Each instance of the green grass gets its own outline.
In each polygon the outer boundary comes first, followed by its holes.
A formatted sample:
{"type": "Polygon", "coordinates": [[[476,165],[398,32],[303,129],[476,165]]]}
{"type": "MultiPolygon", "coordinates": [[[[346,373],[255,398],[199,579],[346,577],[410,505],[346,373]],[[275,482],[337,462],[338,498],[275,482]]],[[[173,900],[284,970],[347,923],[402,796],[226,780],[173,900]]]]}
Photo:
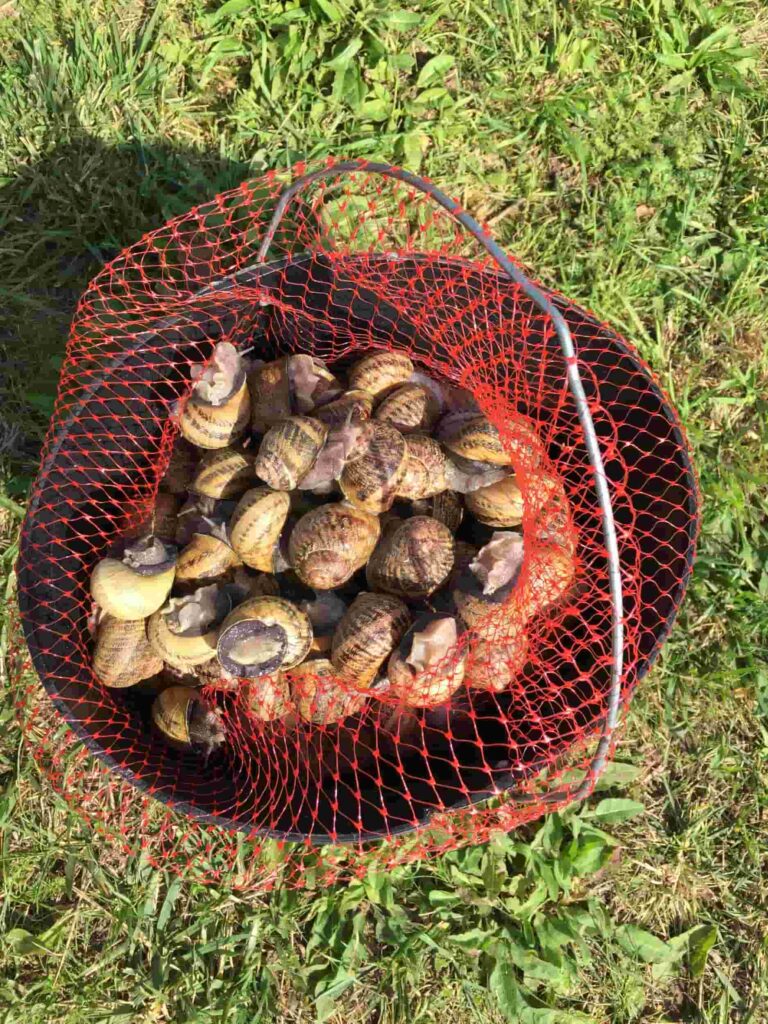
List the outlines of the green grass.
{"type": "Polygon", "coordinates": [[[40,779],[18,729],[7,692],[0,721],[0,864],[2,872],[0,1022],[129,1022],[400,1021],[762,1022],[768,1014],[768,824],[768,367],[765,290],[768,280],[768,16],[758,0],[728,0],[716,7],[689,0],[578,0],[566,5],[478,0],[403,2],[232,0],[228,3],[0,0],[0,320],[3,571],[10,587],[17,524],[52,401],[68,323],[78,294],[105,258],[195,202],[268,168],[332,154],[373,156],[422,169],[492,225],[500,240],[544,280],[597,311],[635,341],[668,388],[690,432],[701,477],[705,523],[692,591],[663,658],[636,697],[618,754],[637,769],[581,807],[478,851],[461,852],[326,892],[247,897],[166,877],[93,838],[40,779]],[[625,821],[603,821],[606,797],[639,800],[645,809],[625,821]]]}

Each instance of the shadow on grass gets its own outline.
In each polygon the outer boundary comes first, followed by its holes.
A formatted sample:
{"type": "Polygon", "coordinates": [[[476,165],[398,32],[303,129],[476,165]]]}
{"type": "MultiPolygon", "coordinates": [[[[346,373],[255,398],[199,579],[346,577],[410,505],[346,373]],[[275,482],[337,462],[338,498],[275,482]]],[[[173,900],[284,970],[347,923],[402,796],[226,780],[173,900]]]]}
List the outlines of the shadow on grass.
{"type": "Polygon", "coordinates": [[[82,131],[19,172],[18,176],[0,188],[0,456],[11,470],[5,488],[10,497],[23,497],[36,471],[39,451],[52,409],[69,326],[80,294],[102,265],[149,230],[220,191],[236,185],[253,172],[249,165],[223,159],[218,153],[162,144],[148,145],[138,141],[111,147],[82,131]]]}

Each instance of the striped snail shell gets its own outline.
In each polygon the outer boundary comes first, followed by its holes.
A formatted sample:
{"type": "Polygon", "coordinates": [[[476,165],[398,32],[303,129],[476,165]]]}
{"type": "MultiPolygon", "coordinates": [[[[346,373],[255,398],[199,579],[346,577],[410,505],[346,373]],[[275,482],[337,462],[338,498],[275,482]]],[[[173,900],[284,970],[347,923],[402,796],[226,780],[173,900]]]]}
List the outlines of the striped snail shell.
{"type": "Polygon", "coordinates": [[[263,722],[273,722],[285,718],[292,710],[288,683],[282,673],[275,673],[258,678],[251,679],[239,689],[246,711],[249,716],[263,722]]]}
{"type": "Polygon", "coordinates": [[[300,518],[290,535],[288,546],[289,561],[301,582],[317,590],[328,590],[342,585],[367,562],[379,538],[380,529],[377,517],[345,502],[322,505],[300,518]]]}
{"type": "Polygon", "coordinates": [[[338,672],[331,662],[324,657],[302,663],[288,673],[292,697],[298,714],[304,721],[319,725],[328,725],[338,722],[360,710],[366,699],[365,694],[347,691],[338,683],[338,672]]]}
{"type": "Polygon", "coordinates": [[[331,427],[337,427],[350,423],[365,421],[371,417],[375,397],[366,391],[353,389],[346,392],[333,401],[315,410],[313,415],[331,427]]]}
{"type": "Polygon", "coordinates": [[[397,490],[398,497],[414,500],[425,499],[446,490],[446,457],[440,444],[432,438],[422,435],[413,435],[405,438],[407,457],[405,472],[397,490]]]}
{"type": "Polygon", "coordinates": [[[460,496],[451,490],[445,490],[428,498],[414,501],[412,507],[413,513],[417,515],[427,515],[444,524],[454,535],[462,523],[464,512],[464,507],[460,496]]]}
{"type": "Polygon", "coordinates": [[[390,424],[404,434],[431,430],[440,414],[440,405],[429,390],[416,384],[407,383],[396,388],[384,397],[373,416],[376,420],[390,424]]]}
{"type": "Polygon", "coordinates": [[[275,361],[261,364],[252,368],[247,376],[251,399],[251,427],[256,434],[264,434],[275,424],[291,415],[291,391],[287,358],[282,358],[275,361]]]}
{"type": "Polygon", "coordinates": [[[93,655],[93,672],[105,686],[117,688],[130,687],[159,673],[163,667],[163,661],[154,651],[147,640],[145,619],[121,620],[106,615],[99,625],[93,655]]]}
{"type": "Polygon", "coordinates": [[[500,639],[486,640],[479,639],[475,641],[468,659],[465,676],[465,682],[470,688],[495,692],[502,692],[508,689],[514,680],[519,675],[528,659],[529,642],[527,633],[524,627],[520,625],[515,636],[504,636],[500,639]]]}
{"type": "Polygon", "coordinates": [[[402,601],[388,595],[363,592],[359,594],[339,623],[333,637],[331,661],[338,675],[349,680],[361,689],[369,687],[374,680],[379,668],[408,628],[410,621],[410,613],[402,601]]]}
{"type": "Polygon", "coordinates": [[[196,690],[182,686],[171,686],[160,692],[153,702],[151,714],[154,726],[163,737],[171,746],[183,749],[188,748],[198,749],[207,756],[224,741],[226,734],[218,714],[202,699],[196,690]]]}
{"type": "Polygon", "coordinates": [[[349,455],[339,481],[342,492],[348,500],[361,509],[374,514],[384,511],[391,507],[406,472],[407,454],[405,439],[398,431],[386,424],[375,423],[368,439],[368,443],[349,455]]]}
{"type": "Polygon", "coordinates": [[[178,669],[189,670],[215,658],[220,624],[230,610],[231,602],[225,590],[214,584],[199,588],[191,594],[171,599],[166,606],[154,613],[147,625],[147,636],[154,651],[166,663],[178,669]]]}
{"type": "Polygon", "coordinates": [[[467,657],[465,652],[457,653],[458,631],[455,617],[438,614],[426,614],[419,617],[391,655],[387,668],[387,674],[392,694],[406,706],[432,708],[446,702],[463,682],[467,657]]]}
{"type": "Polygon", "coordinates": [[[249,489],[241,498],[233,513],[229,526],[230,545],[244,563],[252,568],[271,573],[275,567],[275,550],[290,508],[290,498],[287,492],[273,490],[267,487],[249,489]]]}
{"type": "Polygon", "coordinates": [[[145,619],[163,604],[171,590],[176,572],[177,557],[175,548],[151,535],[133,543],[126,548],[122,559],[104,558],[94,567],[90,583],[91,595],[99,606],[108,614],[119,620],[145,619]]]}
{"type": "Polygon", "coordinates": [[[249,453],[229,448],[224,448],[206,452],[201,459],[191,485],[191,490],[201,495],[215,499],[239,498],[253,480],[254,470],[254,457],[249,453]]]}
{"type": "Polygon", "coordinates": [[[275,490],[289,491],[294,489],[313,465],[323,446],[328,432],[328,427],[318,420],[305,416],[293,416],[276,424],[269,429],[262,440],[255,462],[255,471],[257,476],[275,490]]]}
{"type": "Polygon", "coordinates": [[[223,622],[218,640],[218,658],[224,669],[237,677],[254,678],[272,674],[283,668],[290,668],[304,660],[308,653],[312,642],[312,628],[308,616],[292,603],[282,598],[266,596],[249,599],[231,612],[223,622]]]}
{"type": "Polygon", "coordinates": [[[408,356],[402,353],[382,351],[364,357],[349,370],[349,384],[351,389],[366,391],[375,396],[379,396],[394,386],[407,382],[414,369],[413,364],[408,356]]]}
{"type": "Polygon", "coordinates": [[[523,495],[514,476],[508,476],[496,482],[466,494],[465,499],[466,508],[481,523],[495,527],[509,527],[518,526],[522,523],[524,508],[523,495]]]}
{"type": "Polygon", "coordinates": [[[224,576],[229,570],[240,564],[240,559],[226,538],[226,530],[222,523],[210,526],[210,531],[205,533],[199,532],[194,534],[179,556],[176,574],[177,583],[186,583],[207,580],[217,580],[224,576]]]}
{"type": "Polygon", "coordinates": [[[196,366],[192,368],[193,388],[180,416],[180,428],[183,436],[197,447],[205,449],[220,449],[232,444],[245,432],[250,420],[250,400],[246,378],[241,359],[233,345],[227,341],[215,345],[210,363],[204,367],[196,366]]]}
{"type": "Polygon", "coordinates": [[[449,529],[443,524],[426,516],[417,516],[403,522],[383,538],[371,556],[367,568],[368,585],[372,589],[412,599],[424,598],[433,593],[448,577],[452,569],[454,557],[454,539],[449,529]]]}

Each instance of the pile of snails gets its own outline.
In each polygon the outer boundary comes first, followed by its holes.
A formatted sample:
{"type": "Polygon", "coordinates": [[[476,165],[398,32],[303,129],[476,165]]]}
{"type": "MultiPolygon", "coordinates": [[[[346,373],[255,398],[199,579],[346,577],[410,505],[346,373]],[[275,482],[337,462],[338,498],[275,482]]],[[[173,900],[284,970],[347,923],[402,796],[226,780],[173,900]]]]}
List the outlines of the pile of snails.
{"type": "Polygon", "coordinates": [[[244,359],[230,343],[217,343],[209,362],[192,368],[192,391],[178,412],[179,433],[151,515],[113,555],[97,563],[91,577],[94,676],[107,688],[133,688],[152,697],[151,722],[170,745],[209,753],[226,739],[226,725],[212,693],[233,690],[250,718],[291,727],[340,724],[377,696],[405,709],[434,709],[449,701],[460,687],[500,691],[508,688],[528,658],[527,621],[569,593],[576,570],[568,509],[561,482],[542,470],[525,501],[512,468],[516,445],[535,464],[542,443],[522,416],[506,443],[467,390],[429,378],[401,351],[379,351],[356,360],[343,375],[304,353],[265,362],[244,359]],[[558,502],[564,529],[543,532],[523,571],[523,504],[558,502]],[[500,631],[497,611],[515,591],[517,626],[500,631]]]}

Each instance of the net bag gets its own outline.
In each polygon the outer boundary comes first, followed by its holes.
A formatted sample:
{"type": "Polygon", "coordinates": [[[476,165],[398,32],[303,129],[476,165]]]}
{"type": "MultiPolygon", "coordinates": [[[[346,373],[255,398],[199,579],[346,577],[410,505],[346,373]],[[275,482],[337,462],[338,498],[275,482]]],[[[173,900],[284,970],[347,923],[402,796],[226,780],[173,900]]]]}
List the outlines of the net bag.
{"type": "MultiPolygon", "coordinates": [[[[51,701],[26,679],[17,694],[34,754],[61,793],[99,830],[161,862],[213,877],[264,877],[263,855],[272,840],[300,842],[305,852],[293,879],[306,881],[309,859],[321,878],[375,859],[384,866],[462,843],[479,841],[589,793],[610,754],[621,711],[656,657],[681,603],[691,569],[698,526],[698,491],[685,436],[668,399],[633,347],[590,313],[532,281],[463,210],[429,183],[397,168],[355,161],[267,174],[170,222],[126,250],[102,271],[83,295],[74,318],[54,415],[22,532],[18,572],[20,620],[32,664],[51,701]],[[192,368],[206,364],[221,340],[262,360],[306,352],[336,368],[375,350],[408,354],[419,372],[469,391],[496,431],[522,491],[523,564],[513,590],[473,615],[448,663],[423,683],[428,687],[461,668],[462,683],[445,696],[406,706],[386,688],[366,693],[344,720],[254,717],[239,690],[205,690],[226,725],[227,741],[206,758],[167,746],[150,726],[147,695],[105,687],[93,673],[89,581],[94,565],[150,518],[192,385],[192,368]]],[[[24,656],[18,652],[16,677],[23,681],[24,656]]],[[[355,696],[355,680],[342,683],[355,696]]]]}

